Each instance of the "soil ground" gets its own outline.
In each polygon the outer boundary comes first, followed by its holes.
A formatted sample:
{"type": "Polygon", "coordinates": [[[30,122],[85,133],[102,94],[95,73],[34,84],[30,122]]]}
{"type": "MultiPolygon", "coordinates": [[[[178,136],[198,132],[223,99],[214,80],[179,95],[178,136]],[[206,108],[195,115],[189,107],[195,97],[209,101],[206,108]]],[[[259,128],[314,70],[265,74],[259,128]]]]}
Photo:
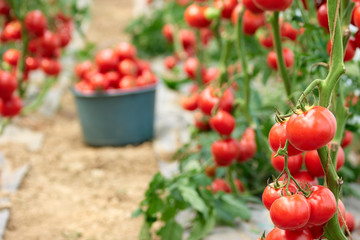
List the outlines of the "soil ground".
{"type": "MultiPolygon", "coordinates": [[[[137,239],[141,222],[141,218],[131,219],[131,212],[136,209],[151,178],[158,169],[151,142],[145,143],[139,146],[128,146],[121,148],[92,148],[83,144],[81,133],[72,96],[68,92],[64,97],[60,110],[57,115],[49,119],[38,115],[29,116],[21,120],[20,125],[25,126],[37,131],[44,133],[44,142],[41,150],[37,152],[30,152],[24,146],[17,144],[0,145],[0,150],[13,165],[17,166],[27,163],[31,163],[31,168],[18,192],[11,197],[12,203],[11,216],[5,235],[5,240],[114,240],[132,240],[137,239]]],[[[92,10],[92,22],[88,34],[89,40],[99,43],[102,48],[128,38],[121,31],[131,17],[132,9],[131,1],[121,0],[94,0],[92,10]]]]}

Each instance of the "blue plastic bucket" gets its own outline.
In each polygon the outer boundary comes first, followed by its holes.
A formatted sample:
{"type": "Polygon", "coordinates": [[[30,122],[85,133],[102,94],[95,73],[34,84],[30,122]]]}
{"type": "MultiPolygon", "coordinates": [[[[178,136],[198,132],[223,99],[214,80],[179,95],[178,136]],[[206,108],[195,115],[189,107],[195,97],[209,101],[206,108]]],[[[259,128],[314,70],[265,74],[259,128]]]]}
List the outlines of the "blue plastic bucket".
{"type": "Polygon", "coordinates": [[[153,138],[154,128],[154,119],[155,103],[156,85],[129,90],[114,90],[111,92],[103,93],[85,94],[72,89],[76,100],[77,108],[85,143],[92,146],[120,146],[130,144],[139,144],[153,138]]]}

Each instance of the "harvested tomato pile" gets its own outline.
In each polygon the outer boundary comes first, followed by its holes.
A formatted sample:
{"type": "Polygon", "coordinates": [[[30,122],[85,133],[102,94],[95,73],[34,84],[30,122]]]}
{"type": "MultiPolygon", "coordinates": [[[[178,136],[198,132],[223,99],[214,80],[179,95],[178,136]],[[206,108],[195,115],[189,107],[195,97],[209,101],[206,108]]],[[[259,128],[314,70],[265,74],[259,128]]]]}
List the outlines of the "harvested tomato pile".
{"type": "Polygon", "coordinates": [[[137,58],[136,53],[136,48],[128,43],[124,42],[119,44],[113,49],[105,49],[98,52],[95,57],[95,65],[89,60],[83,62],[76,65],[75,72],[80,81],[75,85],[75,89],[84,93],[91,93],[95,91],[104,91],[114,89],[132,89],[156,84],[157,78],[153,73],[148,62],[137,58]]]}

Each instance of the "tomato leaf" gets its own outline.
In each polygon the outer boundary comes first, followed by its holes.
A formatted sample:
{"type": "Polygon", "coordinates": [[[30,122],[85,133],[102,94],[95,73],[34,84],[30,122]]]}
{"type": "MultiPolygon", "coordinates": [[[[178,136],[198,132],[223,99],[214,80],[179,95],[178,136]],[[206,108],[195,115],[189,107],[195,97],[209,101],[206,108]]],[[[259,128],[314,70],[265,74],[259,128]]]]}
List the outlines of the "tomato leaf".
{"type": "Polygon", "coordinates": [[[142,213],[143,213],[142,208],[139,208],[134,211],[133,212],[131,216],[133,218],[139,217],[142,213]]]}
{"type": "Polygon", "coordinates": [[[209,234],[213,227],[215,226],[216,222],[216,217],[213,210],[211,210],[207,218],[204,219],[203,217],[199,216],[195,219],[193,223],[193,227],[190,233],[188,240],[198,240],[203,238],[208,234],[209,234]]]}
{"type": "Polygon", "coordinates": [[[148,222],[144,221],[140,231],[139,238],[139,240],[151,240],[151,236],[149,224],[148,222]]]}
{"type": "Polygon", "coordinates": [[[179,186],[179,189],[185,201],[189,203],[195,210],[197,210],[206,216],[208,212],[208,208],[203,200],[199,195],[195,189],[191,187],[185,186],[179,186]]]}
{"type": "Polygon", "coordinates": [[[183,231],[183,227],[178,223],[174,220],[172,219],[166,223],[164,227],[159,230],[158,235],[162,237],[162,239],[167,240],[182,240],[183,231]]]}
{"type": "Polygon", "coordinates": [[[244,220],[250,220],[251,216],[251,213],[249,208],[242,202],[237,199],[232,195],[228,194],[224,195],[221,198],[223,202],[223,209],[224,209],[229,212],[236,216],[237,216],[244,220]]]}

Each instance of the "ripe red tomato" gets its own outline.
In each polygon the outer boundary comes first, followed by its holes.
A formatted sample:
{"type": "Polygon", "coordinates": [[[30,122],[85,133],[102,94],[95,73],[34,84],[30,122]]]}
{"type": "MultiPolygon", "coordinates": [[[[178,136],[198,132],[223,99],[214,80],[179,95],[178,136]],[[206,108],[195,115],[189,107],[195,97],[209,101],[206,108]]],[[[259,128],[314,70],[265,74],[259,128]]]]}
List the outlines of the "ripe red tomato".
{"type": "Polygon", "coordinates": [[[267,236],[265,239],[266,240],[313,240],[313,237],[311,233],[308,229],[296,231],[281,230],[281,229],[275,227],[267,236]]]}
{"type": "MultiPolygon", "coordinates": [[[[245,10],[243,18],[243,30],[245,34],[250,35],[254,35],[257,30],[258,29],[263,26],[264,26],[266,21],[265,16],[263,13],[255,14],[253,13],[249,10],[245,10]]],[[[236,20],[235,23],[237,21],[237,17],[236,16],[236,20]]]]}
{"type": "Polygon", "coordinates": [[[198,96],[200,96],[196,93],[194,93],[189,96],[186,96],[182,98],[181,103],[182,106],[185,110],[192,111],[196,110],[198,106],[198,96]]]}
{"type": "Polygon", "coordinates": [[[138,86],[143,86],[153,84],[155,84],[157,81],[156,75],[151,72],[152,71],[146,70],[142,72],[136,79],[135,85],[138,86]]]}
{"type": "MultiPolygon", "coordinates": [[[[262,201],[265,207],[266,207],[269,211],[274,201],[280,198],[281,196],[286,195],[285,188],[283,187],[279,188],[275,188],[274,185],[274,183],[270,183],[265,189],[262,196],[262,201]]],[[[298,192],[296,185],[291,182],[289,185],[289,189],[290,193],[295,194],[298,192]]],[[[279,184],[284,184],[284,182],[279,182],[279,184]]]]}
{"type": "Polygon", "coordinates": [[[214,6],[217,8],[222,10],[221,15],[222,13],[222,18],[229,19],[231,18],[232,11],[233,11],[237,4],[237,0],[214,0],[214,6]]]}
{"type": "Polygon", "coordinates": [[[167,24],[164,25],[162,29],[162,33],[166,40],[170,42],[173,42],[173,27],[172,25],[167,23],[167,24]]]}
{"type": "Polygon", "coordinates": [[[208,28],[202,28],[201,30],[200,28],[200,33],[201,41],[205,46],[209,43],[213,36],[213,32],[208,28]]]}
{"type": "Polygon", "coordinates": [[[74,87],[76,91],[78,91],[85,94],[89,94],[93,92],[93,90],[94,90],[92,86],[88,81],[82,80],[78,82],[77,82],[74,87]]]}
{"type": "Polygon", "coordinates": [[[252,12],[256,14],[264,12],[263,11],[263,10],[256,6],[254,2],[254,0],[243,0],[243,3],[246,8],[252,12]]]}
{"type": "Polygon", "coordinates": [[[10,7],[5,0],[0,0],[0,15],[8,16],[10,12],[10,7]]]}
{"type": "MultiPolygon", "coordinates": [[[[356,43],[354,38],[350,38],[347,46],[345,50],[344,57],[344,62],[350,61],[354,58],[356,51],[356,43]]],[[[330,56],[331,53],[331,42],[329,39],[327,46],[327,51],[330,56]]]]}
{"type": "Polygon", "coordinates": [[[41,60],[40,65],[41,69],[48,75],[52,76],[56,76],[60,73],[61,69],[61,65],[59,61],[55,59],[51,59],[45,58],[41,60]]]}
{"type": "Polygon", "coordinates": [[[137,66],[135,62],[129,59],[123,59],[118,65],[118,71],[123,75],[127,75],[136,76],[138,72],[137,66]]]}
{"type": "Polygon", "coordinates": [[[60,40],[56,34],[51,32],[52,31],[45,31],[43,35],[40,40],[40,44],[44,52],[52,52],[59,47],[61,43],[60,40]]]}
{"type": "Polygon", "coordinates": [[[107,82],[107,86],[108,88],[112,88],[114,89],[118,88],[120,79],[120,74],[118,72],[114,71],[111,71],[103,74],[105,79],[105,82],[107,82]]]}
{"type": "Polygon", "coordinates": [[[17,66],[18,61],[20,57],[20,51],[16,49],[9,49],[5,51],[3,55],[3,60],[9,64],[13,66],[17,66]]]}
{"type": "Polygon", "coordinates": [[[105,72],[113,70],[115,70],[117,66],[118,62],[115,52],[111,49],[103,49],[96,54],[95,60],[98,66],[100,72],[105,72]]]}
{"type": "MultiPolygon", "coordinates": [[[[243,30],[245,34],[250,35],[254,35],[258,28],[264,26],[266,21],[264,13],[259,13],[257,14],[253,13],[249,10],[245,10],[245,12],[243,18],[243,30]]],[[[233,25],[236,25],[238,20],[238,16],[242,8],[242,4],[238,4],[232,13],[232,14],[231,18],[233,25]]]]}
{"type": "Polygon", "coordinates": [[[136,48],[131,44],[126,42],[121,42],[123,43],[119,43],[114,49],[114,53],[120,61],[126,59],[135,59],[137,54],[136,48]]]}
{"type": "Polygon", "coordinates": [[[22,108],[22,99],[16,96],[11,96],[10,98],[4,101],[3,100],[3,105],[1,111],[2,116],[7,117],[13,117],[19,114],[22,108]]]}
{"type": "Polygon", "coordinates": [[[310,218],[310,207],[307,200],[304,196],[299,194],[294,195],[281,197],[273,202],[270,209],[270,216],[275,226],[281,229],[286,230],[298,230],[304,227],[308,222],[310,218]]]}
{"type": "Polygon", "coordinates": [[[350,145],[351,145],[351,144],[353,140],[353,133],[351,131],[345,130],[343,140],[342,138],[341,146],[344,148],[350,145]]]}
{"type": "Polygon", "coordinates": [[[319,226],[320,226],[326,223],[335,215],[337,207],[336,202],[335,196],[334,195],[328,188],[321,186],[314,186],[311,188],[312,192],[311,194],[307,199],[307,201],[309,205],[311,210],[309,211],[311,212],[310,217],[308,224],[319,226]]]}
{"type": "Polygon", "coordinates": [[[242,183],[239,179],[235,179],[235,184],[237,188],[239,191],[240,192],[244,192],[245,190],[245,189],[242,183]]]}
{"type": "MultiPolygon", "coordinates": [[[[288,157],[288,167],[290,171],[291,174],[295,174],[300,171],[301,168],[303,163],[303,157],[301,154],[290,157],[288,157]]],[[[271,158],[271,162],[273,167],[280,172],[284,169],[285,163],[285,158],[282,156],[273,157],[277,154],[275,153],[273,153],[271,158]]]]}
{"type": "MultiPolygon", "coordinates": [[[[292,67],[294,63],[294,54],[292,50],[287,48],[283,48],[282,52],[284,57],[285,65],[287,68],[292,67]]],[[[275,51],[270,51],[267,57],[267,62],[270,68],[276,70],[278,69],[277,56],[275,51]]]]}
{"type": "Polygon", "coordinates": [[[299,172],[293,175],[293,176],[298,183],[309,184],[310,186],[314,186],[319,184],[317,178],[316,178],[308,173],[308,172],[304,170],[300,170],[299,172]]]}
{"type": "Polygon", "coordinates": [[[352,232],[355,228],[355,219],[352,213],[348,212],[347,212],[345,216],[345,218],[346,224],[350,232],[352,232]]]}
{"type": "Polygon", "coordinates": [[[186,60],[184,63],[184,71],[188,76],[190,78],[194,79],[196,78],[196,74],[199,63],[198,59],[194,57],[191,57],[187,59],[186,60]]]}
{"type": "Polygon", "coordinates": [[[63,47],[67,46],[70,42],[72,37],[71,34],[72,27],[71,24],[62,24],[62,26],[57,30],[56,34],[59,38],[60,42],[60,46],[63,47]]]}
{"type": "Polygon", "coordinates": [[[281,33],[281,36],[289,39],[293,41],[296,41],[298,32],[298,30],[294,28],[291,24],[292,23],[287,22],[283,22],[281,25],[280,29],[281,33]]]}
{"type": "Polygon", "coordinates": [[[201,131],[206,131],[210,129],[209,121],[208,120],[207,116],[206,116],[200,112],[196,112],[194,115],[194,125],[201,131]]]}
{"type": "Polygon", "coordinates": [[[236,123],[234,117],[226,111],[221,110],[217,112],[217,114],[210,119],[210,126],[217,132],[222,135],[230,135],[233,131],[235,127],[236,123]]]}
{"type": "Polygon", "coordinates": [[[338,202],[338,208],[337,212],[338,216],[338,220],[341,228],[344,224],[344,222],[343,219],[342,221],[343,217],[346,222],[346,209],[341,199],[339,199],[338,202]]]}
{"type": "Polygon", "coordinates": [[[39,66],[39,61],[38,59],[33,57],[27,56],[25,59],[25,67],[26,71],[29,71],[37,69],[39,66]]]}
{"type": "Polygon", "coordinates": [[[202,75],[202,81],[205,85],[210,83],[211,82],[215,80],[219,77],[220,73],[218,69],[219,68],[214,67],[210,67],[210,68],[205,69],[201,71],[202,75]]]}
{"type": "Polygon", "coordinates": [[[360,30],[358,30],[355,35],[355,43],[357,48],[360,48],[360,30]]]}
{"type": "Polygon", "coordinates": [[[286,136],[290,143],[296,148],[300,150],[307,151],[315,150],[323,147],[331,141],[335,135],[336,130],[337,126],[335,118],[331,111],[326,108],[319,106],[310,107],[306,112],[297,114],[293,114],[288,121],[286,129],[286,136]]]}
{"type": "MultiPolygon", "coordinates": [[[[287,139],[286,135],[286,131],[287,121],[286,122],[280,123],[275,123],[271,129],[269,133],[269,138],[268,136],[269,144],[270,146],[273,151],[273,152],[277,152],[280,147],[284,148],[287,139]]],[[[303,152],[302,151],[297,149],[291,144],[289,142],[288,149],[288,156],[294,156],[299,154],[303,152]]]]}
{"type": "Polygon", "coordinates": [[[166,68],[171,70],[172,69],[176,66],[177,61],[175,57],[173,56],[167,56],[164,60],[164,64],[166,68]]]}
{"type": "Polygon", "coordinates": [[[237,157],[238,155],[238,144],[236,140],[234,139],[228,138],[230,139],[221,140],[221,139],[214,142],[213,143],[211,147],[211,150],[214,157],[214,162],[219,166],[230,166],[237,157]]]}
{"type": "Polygon", "coordinates": [[[324,225],[319,225],[321,226],[313,226],[309,227],[309,231],[310,231],[314,239],[319,239],[322,235],[323,237],[324,231],[324,225]]]}
{"type": "Polygon", "coordinates": [[[21,22],[17,20],[15,20],[6,24],[4,29],[3,32],[4,38],[7,40],[19,40],[21,37],[21,22]]]}
{"type": "Polygon", "coordinates": [[[136,85],[135,84],[136,79],[132,76],[125,76],[123,77],[122,77],[119,83],[119,88],[122,89],[127,89],[132,88],[136,85]]]}
{"type": "MultiPolygon", "coordinates": [[[[325,175],[321,164],[321,161],[316,150],[312,150],[305,153],[305,164],[308,171],[312,176],[318,177],[322,177],[325,175]]],[[[336,170],[337,171],[344,165],[345,159],[345,155],[343,150],[342,147],[339,147],[337,155],[337,159],[336,170]]]]}
{"type": "Polygon", "coordinates": [[[358,27],[359,29],[360,25],[360,7],[356,6],[353,12],[353,19],[354,25],[358,27]]]}
{"type": "Polygon", "coordinates": [[[197,4],[193,3],[186,8],[184,15],[185,20],[188,25],[195,28],[203,28],[208,27],[211,23],[212,22],[205,18],[205,12],[207,8],[207,7],[200,6],[197,4]]]}
{"type": "Polygon", "coordinates": [[[25,27],[29,32],[34,34],[38,36],[40,36],[44,33],[47,28],[47,20],[44,14],[39,10],[32,10],[26,14],[24,21],[25,27]]]}
{"type": "Polygon", "coordinates": [[[253,0],[256,6],[265,11],[283,11],[290,7],[292,3],[292,0],[253,0]]]}
{"type": "Polygon", "coordinates": [[[190,49],[194,48],[196,41],[196,36],[194,32],[188,29],[181,29],[179,32],[179,36],[181,41],[184,48],[185,49],[190,49]]]}
{"type": "Polygon", "coordinates": [[[40,45],[40,38],[34,38],[36,39],[31,39],[28,44],[28,51],[31,53],[36,54],[39,50],[41,48],[40,45]]]}
{"type": "Polygon", "coordinates": [[[108,88],[108,83],[106,81],[104,74],[97,72],[99,73],[92,74],[90,78],[89,77],[89,81],[92,86],[94,90],[104,90],[108,88]]]}
{"type": "Polygon", "coordinates": [[[92,70],[93,66],[93,64],[90,60],[86,60],[86,61],[76,64],[75,68],[75,72],[76,76],[80,78],[81,79],[85,78],[86,73],[92,70]]]}
{"type": "Polygon", "coordinates": [[[328,12],[327,14],[327,4],[325,3],[318,8],[317,13],[317,19],[320,26],[324,28],[328,31],[329,31],[328,12]]]}
{"type": "Polygon", "coordinates": [[[266,48],[273,48],[274,44],[274,42],[272,34],[269,34],[265,35],[261,35],[259,39],[261,45],[265,47],[266,48]]]}
{"type": "Polygon", "coordinates": [[[212,187],[213,192],[216,193],[222,191],[228,193],[232,192],[231,191],[231,188],[229,186],[226,182],[225,180],[221,179],[215,179],[212,183],[211,187],[212,187]]]}
{"type": "Polygon", "coordinates": [[[238,156],[236,160],[241,163],[248,161],[254,157],[256,153],[257,149],[256,141],[255,136],[255,131],[251,128],[247,128],[242,136],[238,146],[239,148],[239,152],[238,156]]]}
{"type": "Polygon", "coordinates": [[[4,100],[6,100],[10,98],[12,96],[18,85],[17,81],[14,75],[6,71],[4,71],[0,70],[0,98],[4,100]]]}
{"type": "MultiPolygon", "coordinates": [[[[221,94],[220,89],[215,89],[211,86],[209,86],[203,90],[200,94],[198,101],[198,105],[202,112],[207,115],[211,115],[212,110],[219,101],[220,95],[221,94]]],[[[220,100],[219,109],[229,112],[231,111],[234,101],[234,97],[232,92],[228,89],[226,90],[225,90],[220,100]]]]}

